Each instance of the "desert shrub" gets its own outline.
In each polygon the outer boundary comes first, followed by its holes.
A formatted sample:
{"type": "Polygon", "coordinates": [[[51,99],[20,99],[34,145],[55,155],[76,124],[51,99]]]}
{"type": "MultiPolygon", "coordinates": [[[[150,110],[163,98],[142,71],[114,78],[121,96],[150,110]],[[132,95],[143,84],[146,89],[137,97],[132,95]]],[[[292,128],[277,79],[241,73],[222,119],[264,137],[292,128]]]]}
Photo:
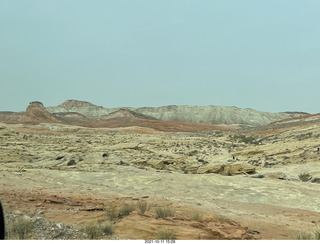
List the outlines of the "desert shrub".
{"type": "Polygon", "coordinates": [[[175,240],[176,238],[175,233],[170,230],[162,230],[164,231],[159,231],[157,234],[157,239],[162,240],[175,240]]]}
{"type": "Polygon", "coordinates": [[[189,151],[188,156],[194,156],[198,154],[200,152],[198,150],[194,150],[190,152],[189,151]]]}
{"type": "Polygon", "coordinates": [[[84,226],[83,231],[85,233],[86,233],[89,239],[94,240],[98,238],[98,237],[102,235],[102,231],[101,227],[98,223],[94,222],[89,222],[91,223],[88,223],[84,226]]]}
{"type": "Polygon", "coordinates": [[[313,183],[320,183],[320,178],[316,177],[317,178],[314,178],[310,181],[313,183]]]}
{"type": "Polygon", "coordinates": [[[14,238],[12,239],[18,238],[19,240],[23,240],[27,238],[31,233],[33,227],[32,222],[30,218],[26,216],[21,216],[10,225],[8,229],[9,229],[8,232],[9,238],[14,238]]]}
{"type": "Polygon", "coordinates": [[[109,206],[105,209],[107,216],[107,218],[111,221],[113,221],[117,219],[118,215],[117,208],[115,204],[113,204],[109,206]]]}
{"type": "Polygon", "coordinates": [[[221,215],[217,217],[216,220],[221,223],[227,223],[231,224],[234,222],[232,220],[224,216],[221,215]]]}
{"type": "Polygon", "coordinates": [[[107,235],[112,235],[113,233],[113,228],[112,224],[108,222],[105,222],[100,225],[102,232],[103,233],[107,235]]]}
{"type": "Polygon", "coordinates": [[[300,174],[299,175],[299,179],[304,182],[306,182],[312,179],[312,176],[310,174],[306,173],[302,173],[300,174]]]}
{"type": "Polygon", "coordinates": [[[119,215],[122,216],[128,216],[131,212],[135,210],[135,206],[130,204],[130,205],[128,204],[126,204],[120,208],[119,211],[119,215]]]}
{"type": "Polygon", "coordinates": [[[138,208],[140,213],[143,214],[147,211],[148,207],[148,205],[146,201],[139,201],[137,204],[137,208],[138,208]]]}
{"type": "Polygon", "coordinates": [[[235,135],[232,137],[230,138],[236,141],[241,142],[242,142],[246,144],[259,144],[259,142],[255,140],[257,139],[252,136],[245,137],[247,136],[244,135],[235,135]]]}
{"type": "Polygon", "coordinates": [[[200,221],[198,222],[203,221],[203,217],[201,213],[197,212],[193,212],[191,216],[192,219],[196,221],[200,221]]]}
{"type": "Polygon", "coordinates": [[[70,160],[67,164],[67,166],[71,166],[76,165],[76,161],[72,159],[73,160],[70,160]]]}
{"type": "Polygon", "coordinates": [[[173,210],[172,210],[168,208],[160,208],[156,209],[156,216],[159,218],[173,217],[174,215],[174,214],[173,210]]]}
{"type": "Polygon", "coordinates": [[[301,232],[303,233],[299,233],[299,235],[297,237],[298,240],[313,240],[313,237],[311,233],[301,232]]]}

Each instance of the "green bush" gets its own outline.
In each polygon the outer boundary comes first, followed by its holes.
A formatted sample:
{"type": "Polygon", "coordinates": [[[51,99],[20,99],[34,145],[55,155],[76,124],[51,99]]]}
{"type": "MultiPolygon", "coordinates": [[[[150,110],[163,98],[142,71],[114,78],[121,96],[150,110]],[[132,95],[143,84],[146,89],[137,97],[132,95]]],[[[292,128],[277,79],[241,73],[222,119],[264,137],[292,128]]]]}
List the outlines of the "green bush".
{"type": "Polygon", "coordinates": [[[159,208],[156,210],[156,214],[158,218],[174,217],[174,213],[171,209],[167,208],[159,208]]]}
{"type": "Polygon", "coordinates": [[[299,175],[299,179],[304,182],[306,182],[312,179],[312,176],[310,174],[306,173],[302,173],[300,174],[299,175]]]}

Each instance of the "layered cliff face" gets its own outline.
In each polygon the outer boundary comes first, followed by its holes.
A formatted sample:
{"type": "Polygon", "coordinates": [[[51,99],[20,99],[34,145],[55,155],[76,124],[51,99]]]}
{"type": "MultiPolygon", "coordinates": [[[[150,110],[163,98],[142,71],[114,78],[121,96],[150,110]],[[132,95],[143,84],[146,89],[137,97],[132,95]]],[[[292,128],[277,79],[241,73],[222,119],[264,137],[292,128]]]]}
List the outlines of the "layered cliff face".
{"type": "MultiPolygon", "coordinates": [[[[128,108],[132,111],[161,120],[171,121],[192,122],[196,123],[219,124],[254,126],[266,125],[272,122],[299,116],[307,114],[305,113],[295,112],[285,113],[287,112],[279,113],[273,113],[263,112],[251,109],[244,109],[235,107],[219,106],[181,106],[169,105],[171,106],[154,107],[128,108]]],[[[63,112],[76,112],[88,116],[103,116],[119,110],[121,108],[106,108],[94,105],[90,103],[73,100],[69,100],[56,107],[47,107],[48,111],[52,113],[63,112]]]]}

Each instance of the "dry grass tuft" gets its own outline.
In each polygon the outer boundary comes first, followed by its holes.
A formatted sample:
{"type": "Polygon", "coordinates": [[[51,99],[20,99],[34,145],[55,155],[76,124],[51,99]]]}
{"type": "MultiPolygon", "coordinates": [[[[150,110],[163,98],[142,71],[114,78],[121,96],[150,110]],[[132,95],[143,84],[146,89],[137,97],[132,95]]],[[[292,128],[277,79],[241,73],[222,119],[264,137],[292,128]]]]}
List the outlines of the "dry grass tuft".
{"type": "Polygon", "coordinates": [[[91,222],[86,224],[85,224],[83,228],[83,232],[86,233],[89,239],[94,240],[98,239],[98,237],[102,235],[102,230],[99,224],[95,222],[91,222]]]}
{"type": "Polygon", "coordinates": [[[197,212],[193,212],[191,216],[192,219],[196,221],[200,221],[199,222],[203,221],[203,215],[201,213],[197,212]]]}
{"type": "Polygon", "coordinates": [[[115,221],[118,217],[117,206],[114,204],[111,205],[107,207],[106,208],[105,210],[107,214],[107,218],[111,221],[115,221]]]}
{"type": "Polygon", "coordinates": [[[131,204],[126,204],[122,206],[119,210],[119,216],[128,216],[131,212],[135,210],[135,206],[131,204]]]}
{"type": "Polygon", "coordinates": [[[137,208],[138,208],[140,213],[143,214],[148,210],[148,206],[147,202],[142,200],[142,201],[140,200],[137,204],[137,208]]]}
{"type": "Polygon", "coordinates": [[[162,230],[164,231],[159,231],[157,234],[157,239],[162,240],[175,240],[176,238],[176,237],[175,233],[170,230],[162,230]]]}
{"type": "Polygon", "coordinates": [[[159,208],[157,209],[156,210],[156,216],[159,218],[174,217],[174,211],[168,208],[159,208]]]}
{"type": "Polygon", "coordinates": [[[31,220],[28,216],[21,216],[10,225],[8,227],[7,233],[8,237],[6,238],[11,239],[15,239],[24,240],[31,236],[31,233],[33,228],[33,224],[31,220]]]}
{"type": "Polygon", "coordinates": [[[100,227],[102,231],[102,233],[103,233],[109,236],[113,234],[114,233],[113,229],[113,225],[109,222],[105,222],[101,224],[100,223],[100,227]]]}

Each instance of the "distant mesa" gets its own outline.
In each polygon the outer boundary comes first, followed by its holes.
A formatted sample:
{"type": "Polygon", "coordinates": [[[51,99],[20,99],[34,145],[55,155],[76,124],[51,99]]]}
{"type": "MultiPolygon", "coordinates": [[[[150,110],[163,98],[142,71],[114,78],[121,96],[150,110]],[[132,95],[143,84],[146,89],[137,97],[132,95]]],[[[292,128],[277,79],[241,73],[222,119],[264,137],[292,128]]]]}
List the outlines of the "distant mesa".
{"type": "Polygon", "coordinates": [[[76,100],[70,99],[71,100],[66,100],[66,101],[59,105],[58,106],[58,107],[62,107],[67,109],[72,108],[90,107],[101,107],[96,105],[95,105],[89,102],[76,100]]]}

